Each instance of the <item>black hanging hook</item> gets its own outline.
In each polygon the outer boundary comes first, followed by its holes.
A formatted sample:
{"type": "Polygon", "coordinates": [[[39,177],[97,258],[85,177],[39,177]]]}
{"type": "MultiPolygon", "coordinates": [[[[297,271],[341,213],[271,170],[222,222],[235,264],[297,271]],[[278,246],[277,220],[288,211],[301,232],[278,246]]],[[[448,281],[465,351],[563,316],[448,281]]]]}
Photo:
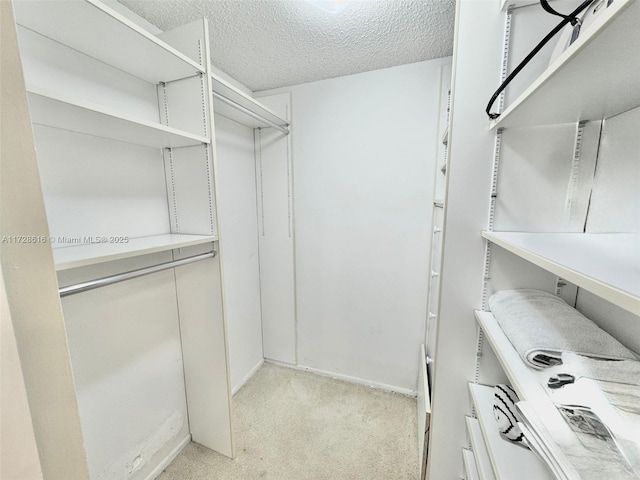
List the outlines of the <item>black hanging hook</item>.
{"type": "Polygon", "coordinates": [[[579,19],[575,15],[580,12],[568,15],[565,15],[557,11],[551,7],[547,0],[540,0],[540,3],[543,9],[549,13],[560,17],[566,20],[568,19],[570,23],[574,26],[579,23],[580,23],[579,19]]]}
{"type": "Polygon", "coordinates": [[[540,0],[543,9],[555,15],[561,16],[563,20],[537,44],[534,48],[514,69],[501,84],[492,96],[485,110],[488,116],[492,120],[497,119],[501,113],[491,113],[491,108],[499,96],[507,86],[542,48],[559,32],[568,24],[576,25],[579,21],[577,16],[596,0],[586,0],[580,4],[577,8],[568,15],[561,14],[550,7],[547,0],[540,0]]]}

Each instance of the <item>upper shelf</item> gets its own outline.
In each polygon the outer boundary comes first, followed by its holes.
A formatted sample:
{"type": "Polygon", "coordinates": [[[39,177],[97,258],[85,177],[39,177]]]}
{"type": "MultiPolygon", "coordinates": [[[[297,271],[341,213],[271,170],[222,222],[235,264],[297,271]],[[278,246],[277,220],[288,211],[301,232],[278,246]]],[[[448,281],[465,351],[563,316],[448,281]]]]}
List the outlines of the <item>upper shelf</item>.
{"type": "Polygon", "coordinates": [[[585,120],[595,120],[614,116],[640,104],[640,29],[638,25],[640,18],[640,2],[633,0],[616,0],[596,19],[587,32],[582,35],[510,105],[498,119],[491,123],[491,128],[570,123],[585,120]]]}
{"type": "Polygon", "coordinates": [[[30,111],[33,123],[55,127],[73,131],[151,147],[176,147],[191,146],[209,143],[207,138],[160,124],[129,116],[117,111],[85,101],[79,101],[34,87],[28,85],[30,111]]]}
{"type": "Polygon", "coordinates": [[[168,234],[134,238],[125,243],[109,243],[107,238],[105,243],[79,244],[65,247],[53,248],[53,253],[56,270],[58,271],[128,258],[217,241],[217,236],[168,234]]]}
{"type": "Polygon", "coordinates": [[[216,75],[212,73],[212,86],[214,97],[214,112],[242,124],[253,128],[268,127],[276,125],[288,131],[287,127],[289,123],[277,115],[259,102],[216,75]]]}
{"type": "Polygon", "coordinates": [[[628,234],[541,233],[499,232],[482,232],[483,237],[528,261],[573,283],[636,315],[640,315],[640,235],[628,234]]]}
{"type": "Polygon", "coordinates": [[[16,20],[18,24],[133,75],[152,83],[166,82],[195,75],[204,72],[204,68],[180,52],[97,0],[77,0],[64,2],[54,1],[30,1],[24,0],[14,2],[16,20]]]}

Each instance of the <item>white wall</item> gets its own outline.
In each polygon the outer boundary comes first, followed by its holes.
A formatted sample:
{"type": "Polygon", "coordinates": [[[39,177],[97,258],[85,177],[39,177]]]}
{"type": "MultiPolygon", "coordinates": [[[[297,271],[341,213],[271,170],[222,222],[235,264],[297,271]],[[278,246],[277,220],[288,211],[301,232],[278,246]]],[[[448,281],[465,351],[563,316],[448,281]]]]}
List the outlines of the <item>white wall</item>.
{"type": "MultiPolygon", "coordinates": [[[[166,271],[64,298],[62,302],[64,313],[91,480],[106,480],[114,478],[144,478],[177,447],[188,438],[189,433],[174,271],[166,271]]],[[[61,275],[61,283],[65,284],[85,274],[97,279],[116,267],[125,272],[155,262],[149,256],[136,262],[126,260],[105,266],[87,267],[61,275]]],[[[154,256],[158,263],[171,261],[171,253],[164,253],[154,256]]]]}
{"type": "MultiPolygon", "coordinates": [[[[297,346],[295,288],[295,263],[294,246],[292,161],[291,152],[291,136],[272,128],[256,129],[255,142],[256,171],[258,204],[259,232],[261,300],[264,358],[269,361],[275,361],[292,365],[297,365],[297,346]]],[[[291,95],[287,93],[261,98],[262,103],[282,118],[289,121],[291,106],[291,95]]]]}
{"type": "Polygon", "coordinates": [[[219,187],[217,198],[220,205],[218,219],[224,263],[224,278],[232,389],[235,393],[263,361],[258,250],[258,225],[256,205],[256,191],[253,130],[217,114],[215,120],[218,163],[219,187]]]}
{"type": "Polygon", "coordinates": [[[295,221],[298,357],[299,365],[408,392],[416,389],[419,346],[424,336],[427,296],[427,276],[439,107],[441,66],[448,60],[439,59],[317,82],[262,93],[258,96],[288,91],[292,94],[295,221]]]}

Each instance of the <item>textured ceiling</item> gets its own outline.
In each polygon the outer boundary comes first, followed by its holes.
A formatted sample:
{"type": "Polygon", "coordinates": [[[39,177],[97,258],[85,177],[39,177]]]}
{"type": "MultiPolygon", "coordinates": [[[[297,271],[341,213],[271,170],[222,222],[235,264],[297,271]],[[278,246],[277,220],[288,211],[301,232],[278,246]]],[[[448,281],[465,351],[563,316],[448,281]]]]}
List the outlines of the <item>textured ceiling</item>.
{"type": "Polygon", "coordinates": [[[452,51],[455,0],[352,0],[340,13],[329,13],[303,0],[120,0],[120,2],[162,30],[169,30],[203,17],[209,19],[213,64],[254,91],[260,91],[451,55],[452,51]]]}

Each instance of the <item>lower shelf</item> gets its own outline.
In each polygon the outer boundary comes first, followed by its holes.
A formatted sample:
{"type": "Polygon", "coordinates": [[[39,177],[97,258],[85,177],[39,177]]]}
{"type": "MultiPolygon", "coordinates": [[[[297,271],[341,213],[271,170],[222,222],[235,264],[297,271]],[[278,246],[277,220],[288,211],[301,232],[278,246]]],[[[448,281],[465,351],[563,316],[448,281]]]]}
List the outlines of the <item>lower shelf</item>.
{"type": "Polygon", "coordinates": [[[477,472],[479,480],[494,480],[497,478],[494,474],[489,455],[485,442],[483,438],[480,425],[477,419],[469,417],[466,417],[467,429],[470,439],[477,472]]]}
{"type": "MultiPolygon", "coordinates": [[[[218,236],[171,234],[165,234],[146,237],[134,238],[122,243],[110,243],[108,239],[93,239],[100,243],[80,244],[72,246],[53,248],[53,253],[56,270],[59,271],[137,256],[218,241],[218,236]]],[[[121,236],[116,239],[122,240],[121,236]]],[[[75,237],[68,240],[73,241],[75,237]]]]}
{"type": "MultiPolygon", "coordinates": [[[[577,478],[579,467],[580,458],[593,455],[593,451],[589,452],[589,448],[581,443],[579,438],[566,421],[543,386],[549,378],[550,374],[543,371],[536,371],[525,364],[500,327],[494,316],[489,312],[476,311],[475,314],[479,324],[508,378],[519,397],[526,405],[530,417],[536,420],[538,432],[544,432],[544,436],[547,440],[545,447],[551,449],[551,453],[554,461],[570,478],[577,478]]],[[[602,470],[592,469],[593,475],[587,478],[604,478],[608,467],[602,467],[602,470]]],[[[607,459],[612,456],[612,452],[604,453],[602,449],[594,450],[607,459]]],[[[585,395],[584,400],[588,402],[592,400],[591,395],[585,395]]],[[[621,474],[617,478],[630,478],[621,474]]],[[[576,398],[569,404],[574,404],[576,398]]]]}
{"type": "Polygon", "coordinates": [[[484,440],[495,475],[497,479],[542,480],[553,480],[554,476],[532,451],[512,443],[502,438],[493,414],[494,396],[494,388],[476,384],[468,384],[476,411],[484,440]]]}
{"type": "Polygon", "coordinates": [[[535,406],[536,411],[547,426],[555,439],[573,439],[575,436],[562,417],[542,386],[548,379],[548,375],[534,370],[525,365],[517,352],[501,329],[497,321],[491,312],[476,311],[475,315],[478,322],[490,344],[511,384],[520,399],[528,401],[535,406]]]}
{"type": "Polygon", "coordinates": [[[466,480],[481,480],[476,466],[473,452],[467,449],[462,449],[463,460],[465,471],[466,476],[466,480]]]}

